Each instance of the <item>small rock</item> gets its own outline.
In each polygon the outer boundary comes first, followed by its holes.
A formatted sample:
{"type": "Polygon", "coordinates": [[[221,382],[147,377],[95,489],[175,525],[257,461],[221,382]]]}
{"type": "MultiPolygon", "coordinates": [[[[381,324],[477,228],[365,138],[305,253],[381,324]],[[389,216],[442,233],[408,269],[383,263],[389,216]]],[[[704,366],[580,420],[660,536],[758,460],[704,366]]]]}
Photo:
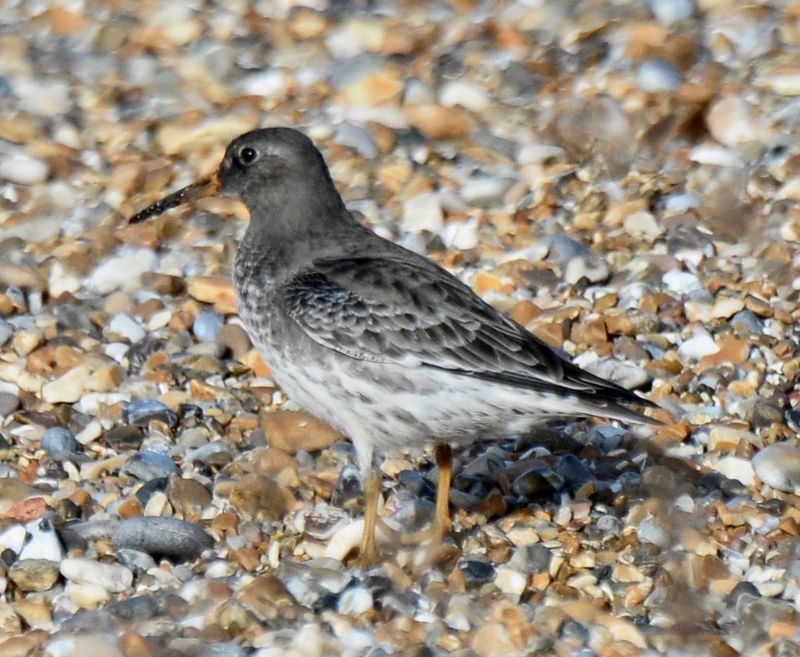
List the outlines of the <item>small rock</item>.
{"type": "Polygon", "coordinates": [[[218,342],[228,348],[233,354],[235,358],[240,360],[252,347],[249,337],[244,329],[239,324],[225,324],[219,331],[217,337],[218,342]]]}
{"type": "Polygon", "coordinates": [[[651,213],[643,211],[630,213],[625,219],[623,224],[625,231],[634,236],[643,235],[651,237],[656,237],[662,234],[663,230],[658,224],[655,217],[651,213]]]}
{"type": "Polygon", "coordinates": [[[6,417],[14,412],[19,406],[20,401],[16,394],[5,392],[0,392],[0,418],[6,417]]]}
{"type": "Polygon", "coordinates": [[[115,316],[110,322],[108,327],[110,331],[119,335],[125,338],[131,343],[136,343],[142,340],[145,336],[146,332],[138,322],[126,314],[122,313],[115,316]]]}
{"type": "Polygon", "coordinates": [[[560,476],[548,468],[534,468],[524,473],[519,476],[512,482],[511,489],[514,494],[521,497],[530,498],[534,498],[550,494],[562,487],[563,483],[560,476]]]}
{"type": "Polygon", "coordinates": [[[72,431],[64,427],[53,427],[46,430],[41,439],[41,448],[47,452],[50,456],[76,452],[79,445],[72,431]]]}
{"type": "Polygon", "coordinates": [[[121,521],[111,538],[116,549],[129,549],[138,550],[149,554],[186,559],[196,558],[204,550],[213,546],[213,539],[197,524],[169,517],[137,517],[121,521]]]}
{"type": "Polygon", "coordinates": [[[150,399],[134,399],[123,407],[122,416],[123,422],[137,426],[143,427],[147,427],[150,421],[156,420],[164,423],[171,427],[177,425],[178,419],[177,415],[174,411],[164,404],[158,401],[150,399]]]}
{"type": "Polygon", "coordinates": [[[54,586],[59,576],[59,566],[58,562],[42,559],[23,559],[15,562],[11,567],[8,574],[10,578],[20,590],[25,592],[40,591],[47,591],[54,586]]]}
{"type": "Polygon", "coordinates": [[[23,155],[17,155],[10,157],[5,157],[0,160],[0,178],[16,184],[20,184],[31,185],[43,183],[47,178],[49,173],[49,167],[47,163],[41,160],[23,155]]]}
{"type": "Polygon", "coordinates": [[[527,574],[534,574],[549,571],[552,555],[551,550],[541,543],[535,543],[530,545],[522,545],[517,548],[508,564],[508,566],[517,571],[527,574]]]}
{"type": "Polygon", "coordinates": [[[262,426],[269,445],[294,454],[302,450],[309,451],[317,451],[343,439],[341,436],[326,424],[306,413],[297,411],[276,411],[264,413],[262,419],[262,426]]]}
{"type": "Polygon", "coordinates": [[[467,586],[472,587],[479,586],[494,581],[496,574],[495,568],[490,562],[473,559],[466,559],[459,562],[458,567],[462,575],[467,586]]]}
{"type": "Polygon", "coordinates": [[[67,558],[62,561],[60,568],[61,574],[67,579],[78,584],[92,584],[100,587],[106,591],[114,593],[126,591],[130,588],[133,580],[133,573],[126,567],[116,564],[103,563],[87,558],[67,558]]]}
{"type": "Polygon", "coordinates": [[[193,324],[192,330],[195,336],[201,341],[208,342],[212,342],[216,340],[224,324],[224,316],[217,312],[208,310],[203,310],[197,316],[193,324]]]}
{"type": "Polygon", "coordinates": [[[107,294],[117,289],[132,289],[138,286],[141,275],[155,268],[157,263],[157,257],[154,251],[150,249],[140,249],[133,251],[124,252],[103,262],[98,268],[93,271],[88,280],[88,286],[102,294],[107,294]]]}
{"type": "Polygon", "coordinates": [[[104,436],[105,445],[117,451],[122,451],[132,449],[139,449],[144,438],[142,430],[138,426],[122,425],[111,428],[104,436]]]}
{"type": "Polygon", "coordinates": [[[702,285],[696,275],[678,270],[672,270],[662,275],[662,282],[668,290],[680,295],[686,295],[703,289],[702,285]]]}
{"type": "Polygon", "coordinates": [[[704,331],[696,334],[682,343],[678,349],[678,352],[682,359],[692,361],[699,360],[706,356],[719,352],[719,348],[710,335],[704,331]]]}
{"type": "Polygon", "coordinates": [[[755,482],[755,472],[752,463],[747,459],[731,456],[723,458],[713,466],[714,470],[727,477],[738,481],[747,486],[752,486],[755,482]]]}
{"type": "Polygon", "coordinates": [[[760,142],[770,139],[771,131],[766,122],[756,117],[752,107],[741,97],[732,95],[723,98],[712,105],[707,113],[706,120],[710,132],[717,141],[726,146],[733,147],[745,142],[760,142]]]}
{"type": "Polygon", "coordinates": [[[506,566],[502,566],[497,569],[496,577],[494,581],[495,586],[501,591],[512,597],[517,602],[528,587],[528,578],[523,574],[513,569],[506,566]]]}
{"type": "Polygon", "coordinates": [[[637,72],[637,82],[641,90],[647,93],[672,92],[678,88],[682,81],[680,75],[670,62],[664,59],[648,59],[641,64],[637,72]]]}
{"type": "Polygon", "coordinates": [[[402,226],[403,230],[416,233],[425,230],[436,234],[443,228],[444,216],[439,196],[434,192],[424,192],[406,200],[403,204],[402,226]]]}
{"type": "MultiPolygon", "coordinates": [[[[264,519],[277,520],[287,511],[286,497],[280,486],[271,478],[265,475],[257,474],[249,474],[234,480],[229,489],[230,503],[248,519],[264,519]]],[[[216,487],[215,492],[220,495],[228,487],[221,483],[216,487]]]]}
{"type": "Polygon", "coordinates": [[[351,616],[358,616],[372,609],[374,602],[372,594],[369,590],[361,587],[354,587],[345,589],[340,596],[337,606],[338,613],[351,616]]]}
{"type": "Polygon", "coordinates": [[[206,508],[211,504],[212,498],[210,491],[196,480],[189,478],[182,478],[177,474],[169,475],[169,482],[165,492],[170,503],[176,512],[182,514],[184,518],[199,517],[206,508]]]}
{"type": "Polygon", "coordinates": [[[67,373],[56,379],[46,384],[42,388],[42,398],[47,402],[52,404],[63,403],[74,403],[81,399],[85,384],[91,373],[89,366],[85,365],[80,365],[70,369],[67,373]]]}
{"type": "Polygon", "coordinates": [[[341,145],[355,149],[363,157],[369,159],[375,158],[379,152],[378,148],[369,132],[360,126],[347,122],[343,122],[338,126],[334,135],[333,140],[341,145]]]}
{"type": "Polygon", "coordinates": [[[150,450],[146,450],[133,455],[125,464],[124,471],[142,481],[147,481],[158,478],[165,477],[173,473],[179,472],[178,468],[172,460],[166,456],[150,450]]]}
{"type": "Polygon", "coordinates": [[[453,80],[445,83],[442,87],[440,93],[440,103],[445,107],[454,107],[459,106],[475,112],[481,112],[489,106],[489,99],[485,91],[473,83],[463,80],[453,80]]]}
{"type": "Polygon", "coordinates": [[[565,266],[564,277],[565,282],[571,285],[575,284],[583,278],[585,278],[592,283],[598,283],[607,280],[610,274],[608,266],[603,259],[595,256],[587,256],[585,257],[576,257],[569,260],[565,266]]]}
{"type": "Polygon", "coordinates": [[[763,482],[775,489],[791,493],[796,493],[800,487],[800,447],[786,443],[775,443],[761,450],[753,457],[752,462],[756,473],[763,482]]]}
{"type": "Polygon", "coordinates": [[[471,179],[464,184],[460,191],[460,195],[467,204],[478,207],[488,207],[499,203],[512,183],[508,179],[490,176],[484,176],[471,179]]]}

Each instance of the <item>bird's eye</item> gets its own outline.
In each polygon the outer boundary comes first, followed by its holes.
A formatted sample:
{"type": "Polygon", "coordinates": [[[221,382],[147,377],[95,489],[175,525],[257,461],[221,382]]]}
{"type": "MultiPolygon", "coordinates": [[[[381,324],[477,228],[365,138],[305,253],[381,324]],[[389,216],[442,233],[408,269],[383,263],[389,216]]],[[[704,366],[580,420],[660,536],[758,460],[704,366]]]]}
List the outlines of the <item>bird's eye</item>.
{"type": "Polygon", "coordinates": [[[248,165],[254,163],[259,157],[259,152],[255,149],[251,147],[245,147],[240,150],[239,155],[239,159],[242,164],[248,165]]]}

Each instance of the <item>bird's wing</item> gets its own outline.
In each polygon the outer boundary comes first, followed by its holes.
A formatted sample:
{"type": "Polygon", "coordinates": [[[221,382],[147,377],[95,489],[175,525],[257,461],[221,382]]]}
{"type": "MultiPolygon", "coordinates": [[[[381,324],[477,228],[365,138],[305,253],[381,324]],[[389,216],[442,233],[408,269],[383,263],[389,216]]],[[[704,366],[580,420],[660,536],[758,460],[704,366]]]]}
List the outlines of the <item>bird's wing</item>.
{"type": "Polygon", "coordinates": [[[630,391],[586,372],[565,360],[543,342],[487,304],[470,289],[444,270],[424,260],[415,263],[383,257],[352,257],[316,260],[311,267],[296,275],[284,285],[281,296],[284,310],[308,336],[323,346],[359,360],[434,368],[523,388],[595,398],[599,401],[649,403],[630,391]]]}

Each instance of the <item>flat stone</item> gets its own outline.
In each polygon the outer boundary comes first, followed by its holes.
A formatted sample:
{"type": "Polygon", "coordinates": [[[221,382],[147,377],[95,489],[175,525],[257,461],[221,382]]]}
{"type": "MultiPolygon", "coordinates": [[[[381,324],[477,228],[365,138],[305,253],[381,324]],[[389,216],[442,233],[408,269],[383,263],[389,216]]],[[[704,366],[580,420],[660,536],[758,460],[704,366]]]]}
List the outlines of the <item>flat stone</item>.
{"type": "Polygon", "coordinates": [[[79,365],[71,369],[66,373],[60,377],[46,384],[42,388],[42,398],[49,403],[53,404],[60,403],[73,403],[81,399],[84,390],[84,386],[91,373],[90,368],[86,365],[79,365]]]}
{"type": "Polygon", "coordinates": [[[143,427],[147,427],[150,421],[155,420],[163,422],[169,426],[174,428],[178,421],[177,415],[174,411],[164,404],[156,400],[150,399],[134,399],[123,407],[122,416],[123,422],[137,426],[143,427]]]}
{"type": "Polygon", "coordinates": [[[183,559],[194,559],[204,550],[213,546],[213,540],[198,524],[169,517],[138,517],[122,521],[112,535],[113,545],[118,549],[123,548],[137,550],[153,555],[160,555],[183,559]]]}
{"type": "Polygon", "coordinates": [[[276,411],[262,414],[262,427],[270,446],[295,454],[301,450],[312,451],[323,449],[342,439],[341,435],[323,422],[304,412],[296,411],[276,411]]]}
{"type": "Polygon", "coordinates": [[[25,559],[14,562],[8,573],[10,578],[20,590],[27,592],[46,591],[54,586],[59,576],[59,566],[58,562],[42,559],[25,559]]]}
{"type": "Polygon", "coordinates": [[[146,450],[133,455],[125,464],[124,471],[134,476],[142,481],[148,481],[152,479],[168,476],[179,471],[177,465],[169,457],[152,451],[146,450]]]}
{"type": "Polygon", "coordinates": [[[126,567],[116,564],[104,563],[86,558],[68,558],[63,560],[60,566],[60,572],[67,579],[78,584],[90,584],[98,586],[106,591],[115,593],[129,590],[133,580],[133,573],[126,567]]]}

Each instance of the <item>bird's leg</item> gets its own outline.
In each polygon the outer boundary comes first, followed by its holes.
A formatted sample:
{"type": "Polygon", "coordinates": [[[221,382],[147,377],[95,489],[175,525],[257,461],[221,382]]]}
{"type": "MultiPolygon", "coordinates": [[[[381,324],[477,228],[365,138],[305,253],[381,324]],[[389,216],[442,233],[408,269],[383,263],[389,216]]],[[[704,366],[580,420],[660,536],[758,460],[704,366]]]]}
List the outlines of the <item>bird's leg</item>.
{"type": "Polygon", "coordinates": [[[435,537],[440,541],[450,530],[449,491],[452,478],[452,455],[450,446],[442,443],[435,448],[435,457],[438,468],[438,477],[434,520],[432,529],[435,537]]]}
{"type": "Polygon", "coordinates": [[[410,535],[403,540],[403,544],[417,544],[427,541],[434,543],[440,543],[443,538],[450,530],[449,495],[450,486],[452,479],[452,455],[450,446],[446,444],[440,444],[435,447],[435,458],[438,468],[438,476],[434,520],[429,528],[410,535]]]}
{"type": "Polygon", "coordinates": [[[363,569],[368,568],[374,561],[377,555],[375,536],[375,530],[378,506],[378,500],[380,492],[380,481],[378,476],[374,471],[370,470],[366,476],[364,486],[365,503],[364,520],[364,527],[362,536],[358,561],[358,565],[363,569]]]}

